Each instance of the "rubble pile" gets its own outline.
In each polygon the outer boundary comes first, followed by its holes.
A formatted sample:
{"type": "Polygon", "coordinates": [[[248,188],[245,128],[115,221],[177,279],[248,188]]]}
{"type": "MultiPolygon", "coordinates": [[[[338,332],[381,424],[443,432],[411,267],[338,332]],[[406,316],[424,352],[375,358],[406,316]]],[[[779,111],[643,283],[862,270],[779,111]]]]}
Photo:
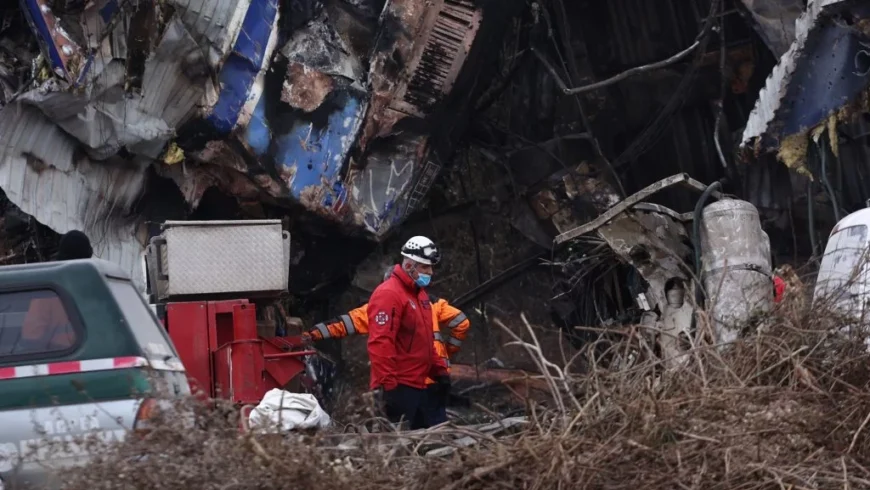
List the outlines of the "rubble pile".
{"type": "MultiPolygon", "coordinates": [[[[630,369],[605,368],[590,357],[593,370],[583,377],[553,363],[548,373],[537,378],[550,386],[549,400],[529,406],[528,417],[497,419],[482,425],[445,425],[424,431],[395,433],[371,423],[335,427],[328,431],[265,436],[238,433],[238,426],[212,413],[199,430],[182,430],[167,424],[143,439],[133,439],[87,466],[64,474],[69,488],[285,488],[296,485],[314,489],[357,488],[642,488],[661,489],[684,488],[860,488],[870,483],[870,434],[866,429],[870,409],[867,332],[842,334],[837,317],[821,309],[810,310],[800,301],[786,301],[766,318],[764,334],[745,337],[723,352],[701,345],[687,353],[680,369],[666,371],[654,356],[640,357],[630,369]]],[[[627,332],[611,346],[618,351],[645,349],[635,333],[627,332]]],[[[514,347],[532,349],[534,341],[514,347]]]]}
{"type": "Polygon", "coordinates": [[[140,276],[136,262],[146,239],[145,223],[153,218],[135,206],[153,187],[154,176],[173,181],[185,204],[174,212],[182,217],[197,209],[209,189],[215,189],[243,203],[273,206],[341,230],[340,235],[360,235],[378,241],[419,207],[448,158],[468,116],[467,101],[473,99],[491,62],[480,57],[522,2],[474,2],[467,0],[314,0],[286,2],[275,0],[189,2],[185,0],[62,2],[32,0],[0,10],[4,44],[0,48],[0,185],[15,205],[58,233],[81,228],[97,243],[96,254],[140,276]]]}

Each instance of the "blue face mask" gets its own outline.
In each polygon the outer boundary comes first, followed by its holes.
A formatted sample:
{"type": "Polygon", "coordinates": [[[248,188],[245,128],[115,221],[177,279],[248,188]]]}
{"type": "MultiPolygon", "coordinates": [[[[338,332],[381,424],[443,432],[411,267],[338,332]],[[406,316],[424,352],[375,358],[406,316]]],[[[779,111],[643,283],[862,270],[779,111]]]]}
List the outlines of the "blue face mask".
{"type": "Polygon", "coordinates": [[[420,287],[426,287],[430,284],[431,280],[431,275],[428,274],[418,273],[418,277],[415,279],[415,283],[420,287]]]}

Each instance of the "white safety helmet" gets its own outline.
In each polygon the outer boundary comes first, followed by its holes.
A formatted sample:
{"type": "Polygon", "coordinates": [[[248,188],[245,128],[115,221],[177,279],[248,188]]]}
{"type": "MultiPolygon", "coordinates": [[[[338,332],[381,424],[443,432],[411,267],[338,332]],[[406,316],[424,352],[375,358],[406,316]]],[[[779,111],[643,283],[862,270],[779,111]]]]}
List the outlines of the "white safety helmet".
{"type": "Polygon", "coordinates": [[[409,239],[402,248],[401,255],[405,257],[425,265],[436,265],[440,260],[440,253],[435,245],[433,241],[423,236],[416,236],[409,239]]]}

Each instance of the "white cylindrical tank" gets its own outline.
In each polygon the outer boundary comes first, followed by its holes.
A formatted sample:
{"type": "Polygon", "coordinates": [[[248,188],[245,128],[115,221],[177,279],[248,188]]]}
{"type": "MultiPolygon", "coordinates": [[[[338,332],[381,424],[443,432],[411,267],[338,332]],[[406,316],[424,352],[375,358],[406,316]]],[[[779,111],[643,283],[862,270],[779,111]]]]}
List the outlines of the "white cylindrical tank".
{"type": "Polygon", "coordinates": [[[773,304],[772,272],[769,236],[762,230],[758,211],[751,203],[742,200],[724,199],[709,205],[703,211],[701,232],[702,273],[704,287],[707,294],[707,310],[711,316],[717,343],[733,342],[754,313],[770,311],[773,304]]]}

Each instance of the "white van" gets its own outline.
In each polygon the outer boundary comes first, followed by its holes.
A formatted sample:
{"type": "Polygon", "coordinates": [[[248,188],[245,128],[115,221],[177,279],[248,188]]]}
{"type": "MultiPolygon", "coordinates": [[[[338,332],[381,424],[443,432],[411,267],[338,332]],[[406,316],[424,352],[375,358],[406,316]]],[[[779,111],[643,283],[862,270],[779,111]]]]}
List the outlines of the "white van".
{"type": "Polygon", "coordinates": [[[867,254],[870,246],[870,207],[848,215],[836,225],[830,234],[820,266],[813,297],[814,304],[823,301],[830,301],[833,308],[844,314],[854,315],[859,318],[863,316],[867,301],[870,296],[870,261],[867,254]]]}

